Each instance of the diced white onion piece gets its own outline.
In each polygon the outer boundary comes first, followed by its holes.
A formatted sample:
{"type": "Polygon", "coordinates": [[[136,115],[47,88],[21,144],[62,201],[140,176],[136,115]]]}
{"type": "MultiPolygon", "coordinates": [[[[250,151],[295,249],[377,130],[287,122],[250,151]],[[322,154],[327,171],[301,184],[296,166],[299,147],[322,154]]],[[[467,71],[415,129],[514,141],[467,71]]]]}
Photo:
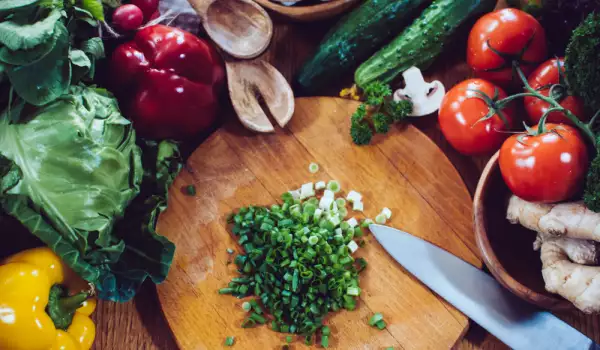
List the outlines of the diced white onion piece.
{"type": "Polygon", "coordinates": [[[319,204],[319,208],[323,210],[324,211],[329,211],[333,202],[334,202],[334,198],[332,197],[323,196],[320,201],[319,204]]]}
{"type": "Polygon", "coordinates": [[[323,197],[331,198],[333,202],[334,199],[334,195],[335,196],[334,192],[330,190],[325,190],[324,193],[323,197]]]}
{"type": "Polygon", "coordinates": [[[363,212],[364,208],[363,202],[359,201],[355,201],[354,203],[353,201],[353,209],[354,211],[363,212]]]}
{"type": "Polygon", "coordinates": [[[334,231],[336,235],[342,235],[342,232],[343,234],[341,227],[340,229],[339,227],[334,230],[334,231]]]}
{"type": "Polygon", "coordinates": [[[293,199],[297,200],[300,199],[300,190],[293,190],[288,192],[292,195],[293,199]]]}
{"type": "Polygon", "coordinates": [[[319,220],[323,213],[323,210],[319,208],[318,207],[315,211],[314,215],[314,219],[317,220],[319,220]]]}
{"type": "Polygon", "coordinates": [[[332,216],[329,218],[329,222],[333,224],[334,226],[338,226],[341,222],[341,221],[337,215],[336,216],[332,216]]]}
{"type": "Polygon", "coordinates": [[[348,247],[352,254],[353,253],[357,251],[359,247],[357,243],[353,240],[351,240],[347,245],[348,247]]]}
{"type": "Polygon", "coordinates": [[[315,189],[317,190],[321,190],[326,188],[326,183],[324,181],[320,181],[315,184],[315,189]]]}
{"type": "Polygon", "coordinates": [[[362,199],[362,195],[359,193],[353,190],[349,192],[346,199],[350,202],[354,202],[361,201],[362,199]]]}
{"type": "MultiPolygon", "coordinates": [[[[303,230],[304,234],[308,234],[310,231],[310,229],[306,226],[302,228],[304,229],[303,230]]],[[[316,214],[316,210],[318,210],[317,208],[315,211],[316,214]]]]}
{"type": "Polygon", "coordinates": [[[368,218],[364,220],[363,219],[363,223],[367,224],[368,225],[373,224],[373,220],[369,218],[368,218]]]}
{"type": "Polygon", "coordinates": [[[315,196],[314,185],[311,181],[310,183],[303,184],[300,189],[300,199],[303,199],[315,196]]]}
{"type": "Polygon", "coordinates": [[[358,224],[357,220],[353,217],[348,220],[347,221],[348,225],[353,228],[357,226],[358,224]]]}
{"type": "Polygon", "coordinates": [[[383,207],[381,214],[385,216],[388,219],[390,219],[392,215],[392,213],[390,209],[386,207],[384,209],[383,207]]]}
{"type": "Polygon", "coordinates": [[[331,207],[331,212],[336,213],[338,213],[339,209],[335,200],[334,200],[331,207]]]}

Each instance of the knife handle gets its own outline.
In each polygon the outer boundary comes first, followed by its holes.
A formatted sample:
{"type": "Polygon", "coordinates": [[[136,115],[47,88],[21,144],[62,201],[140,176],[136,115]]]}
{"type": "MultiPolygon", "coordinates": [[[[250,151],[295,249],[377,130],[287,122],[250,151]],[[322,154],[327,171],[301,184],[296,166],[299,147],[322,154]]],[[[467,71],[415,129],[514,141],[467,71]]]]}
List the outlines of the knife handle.
{"type": "Polygon", "coordinates": [[[600,350],[600,345],[594,342],[589,346],[588,350],[600,350]]]}

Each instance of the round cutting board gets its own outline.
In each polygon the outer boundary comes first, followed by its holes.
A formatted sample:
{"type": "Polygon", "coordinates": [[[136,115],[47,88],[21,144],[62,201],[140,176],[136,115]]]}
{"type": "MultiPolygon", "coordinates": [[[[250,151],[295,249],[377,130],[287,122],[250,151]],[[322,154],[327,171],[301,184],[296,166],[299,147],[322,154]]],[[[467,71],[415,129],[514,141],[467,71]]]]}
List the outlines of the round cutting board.
{"type": "MultiPolygon", "coordinates": [[[[158,294],[164,313],[179,346],[183,349],[222,349],[226,337],[234,336],[236,349],[279,349],[286,336],[272,331],[266,326],[243,330],[240,326],[245,314],[238,299],[217,293],[236,273],[234,264],[226,263],[232,258],[227,252],[227,248],[240,249],[227,231],[226,215],[241,207],[251,205],[271,205],[285,192],[307,182],[335,179],[341,183],[343,192],[353,189],[363,194],[366,215],[372,218],[386,206],[393,211],[392,219],[388,224],[428,240],[479,267],[481,263],[475,253],[476,249],[471,223],[471,198],[458,173],[439,148],[426,136],[412,126],[396,126],[387,135],[375,137],[371,145],[359,147],[352,144],[349,134],[349,117],[358,106],[357,102],[333,98],[301,98],[296,100],[296,112],[287,129],[271,134],[255,134],[244,129],[234,120],[215,133],[195,151],[188,161],[188,166],[176,180],[171,194],[169,208],[160,219],[158,232],[164,232],[177,246],[174,262],[167,281],[158,287],[158,294]],[[193,184],[196,188],[196,196],[185,195],[180,189],[193,184]],[[318,174],[311,174],[307,168],[314,161],[321,166],[318,174]]],[[[448,349],[466,332],[468,319],[430,291],[395,262],[369,233],[366,237],[367,245],[356,252],[369,262],[360,279],[362,292],[358,308],[354,311],[342,311],[334,314],[327,321],[332,330],[330,349],[379,349],[391,346],[404,349],[448,349]],[[376,312],[382,312],[389,327],[383,331],[367,326],[368,319],[376,312]]],[[[300,340],[294,343],[293,349],[306,348],[300,340]]]]}

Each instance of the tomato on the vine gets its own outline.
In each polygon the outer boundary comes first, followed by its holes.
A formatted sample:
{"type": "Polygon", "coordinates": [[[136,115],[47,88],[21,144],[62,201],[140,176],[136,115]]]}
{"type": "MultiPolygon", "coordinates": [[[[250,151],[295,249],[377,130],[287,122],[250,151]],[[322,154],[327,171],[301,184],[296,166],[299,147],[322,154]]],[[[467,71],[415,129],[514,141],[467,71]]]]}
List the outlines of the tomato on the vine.
{"type": "Polygon", "coordinates": [[[470,67],[482,78],[504,86],[508,85],[513,79],[513,63],[517,62],[527,76],[539,63],[546,59],[547,55],[546,37],[544,29],[536,19],[523,11],[511,8],[507,8],[483,15],[474,25],[469,35],[467,46],[467,61],[470,67]]]}
{"type": "Polygon", "coordinates": [[[505,182],[511,191],[517,196],[529,202],[553,203],[570,199],[582,188],[588,165],[588,154],[585,142],[574,127],[566,125],[548,123],[544,125],[545,131],[538,135],[538,126],[533,127],[528,134],[513,135],[505,141],[500,150],[499,159],[500,169],[505,182]]]}
{"type": "MultiPolygon", "coordinates": [[[[585,120],[585,110],[583,102],[580,98],[569,94],[564,83],[564,58],[557,58],[546,61],[542,64],[529,76],[528,81],[529,85],[540,92],[543,96],[549,96],[551,86],[558,85],[553,91],[553,97],[557,99],[562,107],[570,111],[581,120],[585,120]]],[[[541,118],[551,107],[548,103],[538,98],[531,96],[524,97],[525,108],[527,112],[529,119],[533,124],[537,124],[541,118]]],[[[547,122],[557,123],[574,124],[561,112],[550,112],[547,118],[547,122]]]]}
{"type": "Polygon", "coordinates": [[[492,109],[482,96],[481,92],[494,101],[506,97],[506,93],[500,88],[491,83],[481,79],[469,79],[458,84],[445,95],[439,110],[439,121],[442,132],[451,145],[461,153],[467,155],[481,155],[493,153],[499,149],[503,141],[509,136],[506,132],[514,126],[515,116],[514,108],[510,105],[500,111],[505,120],[492,109]]]}

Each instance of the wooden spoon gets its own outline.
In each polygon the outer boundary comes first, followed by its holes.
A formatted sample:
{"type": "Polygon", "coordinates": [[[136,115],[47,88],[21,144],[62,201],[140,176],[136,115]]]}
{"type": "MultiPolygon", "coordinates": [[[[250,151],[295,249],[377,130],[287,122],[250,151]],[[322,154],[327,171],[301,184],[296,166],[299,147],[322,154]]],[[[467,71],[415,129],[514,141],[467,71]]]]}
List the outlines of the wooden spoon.
{"type": "MultiPolygon", "coordinates": [[[[250,61],[236,61],[227,54],[229,48],[237,48],[244,47],[246,40],[243,36],[252,37],[246,33],[228,37],[227,26],[220,27],[214,26],[214,32],[208,31],[211,26],[206,23],[211,17],[210,13],[216,13],[213,18],[226,18],[228,23],[250,23],[247,18],[254,18],[251,9],[244,8],[248,13],[238,12],[243,7],[258,8],[259,12],[264,13],[264,17],[268,23],[269,33],[268,40],[263,44],[264,48],[255,52],[262,53],[269,43],[272,35],[272,22],[264,10],[250,0],[188,0],[201,17],[205,28],[215,43],[223,50],[222,55],[224,59],[227,72],[229,93],[232,104],[242,124],[252,130],[259,132],[271,132],[275,130],[266,113],[262,108],[259,97],[280,127],[285,127],[293,115],[295,107],[293,91],[283,75],[274,67],[268,63],[260,60],[250,61]],[[227,38],[225,45],[218,38],[227,38]],[[236,8],[236,3],[247,4],[236,8]]],[[[248,58],[240,56],[238,51],[238,55],[231,55],[237,58],[248,58]]],[[[250,26],[249,32],[256,27],[250,26]]]]}
{"type": "Polygon", "coordinates": [[[188,0],[201,18],[204,28],[213,41],[231,56],[241,59],[248,59],[258,57],[268,46],[273,36],[273,24],[268,14],[262,7],[250,0],[188,0]]]}
{"type": "Polygon", "coordinates": [[[254,61],[226,61],[228,84],[231,101],[238,117],[244,126],[258,132],[274,132],[274,127],[262,108],[257,95],[259,95],[278,125],[283,128],[289,121],[294,113],[295,105],[293,92],[286,79],[276,68],[264,61],[258,60],[254,61]]]}

